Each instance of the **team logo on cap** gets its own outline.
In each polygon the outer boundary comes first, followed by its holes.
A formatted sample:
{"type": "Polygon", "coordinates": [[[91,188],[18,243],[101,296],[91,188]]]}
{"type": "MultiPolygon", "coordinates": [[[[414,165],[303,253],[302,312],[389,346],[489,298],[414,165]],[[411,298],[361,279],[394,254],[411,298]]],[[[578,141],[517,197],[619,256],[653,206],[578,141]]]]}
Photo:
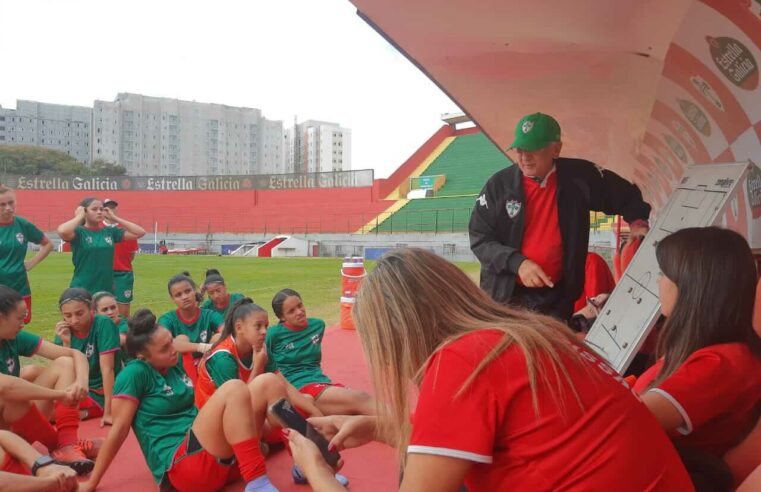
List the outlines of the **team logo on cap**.
{"type": "Polygon", "coordinates": [[[529,133],[532,129],[534,125],[534,121],[525,121],[522,125],[522,131],[524,134],[529,133]]]}
{"type": "Polygon", "coordinates": [[[521,207],[521,202],[514,200],[508,200],[505,207],[507,213],[510,218],[514,218],[520,211],[521,207]]]}
{"type": "Polygon", "coordinates": [[[25,238],[24,237],[23,233],[20,232],[15,235],[15,236],[19,244],[23,244],[25,238]]]}

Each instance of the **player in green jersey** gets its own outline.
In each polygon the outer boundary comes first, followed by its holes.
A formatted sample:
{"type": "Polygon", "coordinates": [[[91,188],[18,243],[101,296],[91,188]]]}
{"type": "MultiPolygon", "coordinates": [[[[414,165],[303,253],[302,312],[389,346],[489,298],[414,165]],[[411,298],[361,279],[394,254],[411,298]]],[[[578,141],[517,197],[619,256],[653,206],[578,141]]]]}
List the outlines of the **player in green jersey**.
{"type": "Polygon", "coordinates": [[[16,203],[16,198],[14,190],[0,184],[0,285],[5,285],[13,289],[22,295],[27,306],[27,317],[24,322],[28,324],[31,320],[32,312],[32,297],[27,272],[46,258],[54,246],[46,235],[33,224],[25,219],[15,215],[16,203]],[[29,241],[40,245],[40,251],[33,257],[26,261],[26,255],[29,241]]]}
{"type": "Polygon", "coordinates": [[[57,322],[55,329],[56,335],[54,344],[73,348],[84,354],[88,361],[89,369],[89,394],[80,405],[80,415],[82,419],[101,417],[100,427],[112,424],[111,404],[114,380],[122,366],[118,330],[111,318],[94,313],[92,298],[86,290],[79,288],[67,288],[59,298],[59,307],[64,320],[57,322]]]}
{"type": "Polygon", "coordinates": [[[375,414],[375,404],[373,398],[365,392],[349,389],[340,384],[335,384],[323,372],[321,366],[322,351],[321,346],[326,324],[321,320],[307,317],[305,308],[300,295],[292,289],[283,289],[274,296],[272,303],[273,311],[281,322],[269,329],[266,338],[266,346],[269,362],[267,367],[269,371],[279,371],[294,386],[301,392],[313,396],[317,407],[326,415],[340,414],[345,415],[361,414],[370,415],[375,414]]]}
{"type": "Polygon", "coordinates": [[[217,334],[224,324],[224,318],[219,314],[213,311],[199,308],[198,304],[203,296],[197,291],[195,283],[186,271],[172,277],[168,283],[168,291],[177,309],[164,314],[159,318],[158,323],[169,330],[174,337],[176,350],[182,354],[183,366],[188,375],[195,384],[197,377],[197,367],[202,355],[210,349],[213,342],[218,338],[217,334]]]}
{"type": "Polygon", "coordinates": [[[23,330],[26,307],[20,294],[5,286],[0,286],[0,381],[2,388],[0,402],[0,429],[9,429],[31,443],[39,442],[48,448],[54,458],[69,465],[80,474],[90,472],[94,463],[84,455],[83,448],[91,448],[92,441],[83,441],[78,439],[79,421],[78,405],[88,394],[88,362],[84,355],[73,349],[55,345],[23,330]],[[20,378],[20,356],[29,357],[35,355],[52,361],[49,365],[36,372],[36,377],[30,382],[20,378]],[[56,424],[54,428],[50,423],[50,419],[54,416],[56,424]]]}
{"type": "Polygon", "coordinates": [[[201,304],[201,308],[216,311],[225,318],[233,303],[245,297],[242,293],[228,293],[224,279],[217,269],[208,269],[205,274],[205,279],[202,288],[202,292],[206,293],[209,298],[201,304]]]}
{"type": "Polygon", "coordinates": [[[124,240],[134,240],[145,236],[145,230],[138,225],[116,216],[112,210],[103,207],[101,200],[91,197],[83,200],[75,212],[74,218],[58,226],[57,231],[61,239],[71,243],[74,271],[70,287],[82,287],[92,294],[100,291],[112,292],[114,288],[114,244],[124,240]],[[104,218],[111,223],[116,223],[121,227],[104,227],[104,218]]]}
{"type": "Polygon", "coordinates": [[[235,463],[246,483],[247,492],[277,492],[266,475],[265,461],[261,452],[251,401],[252,396],[247,384],[237,379],[228,381],[219,387],[200,410],[195,407],[193,385],[179,364],[171,332],[157,323],[155,317],[148,309],[140,309],[129,321],[127,348],[133,359],[116,378],[113,409],[114,421],[102,448],[90,479],[80,485],[80,491],[90,492],[96,488],[132,428],[156,482],[162,489],[173,488],[181,492],[219,490],[235,477],[235,463]]]}
{"type": "Polygon", "coordinates": [[[93,305],[96,313],[109,317],[117,327],[119,336],[119,340],[121,348],[121,359],[122,365],[126,364],[129,360],[125,346],[128,327],[127,319],[121,315],[121,306],[118,305],[115,295],[104,291],[96,293],[93,297],[93,305]]]}

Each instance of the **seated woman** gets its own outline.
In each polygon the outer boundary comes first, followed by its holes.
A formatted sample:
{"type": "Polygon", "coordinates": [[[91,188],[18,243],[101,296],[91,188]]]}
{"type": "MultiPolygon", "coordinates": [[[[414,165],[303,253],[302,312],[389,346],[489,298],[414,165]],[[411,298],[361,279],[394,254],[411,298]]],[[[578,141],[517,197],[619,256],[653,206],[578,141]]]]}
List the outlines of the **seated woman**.
{"type": "Polygon", "coordinates": [[[176,350],[182,354],[183,368],[194,383],[197,379],[197,366],[203,354],[211,348],[212,337],[223,327],[224,321],[222,316],[211,310],[199,308],[198,304],[202,298],[197,290],[196,285],[186,271],[171,278],[168,283],[168,291],[178,309],[163,314],[157,322],[173,335],[176,350]]]}
{"type": "Polygon", "coordinates": [[[132,428],[156,482],[162,489],[172,487],[178,491],[218,490],[238,477],[238,470],[247,483],[246,492],[277,492],[266,475],[265,462],[260,450],[249,389],[241,380],[230,380],[217,389],[200,411],[194,405],[193,384],[178,363],[178,358],[172,336],[166,328],[157,324],[155,316],[148,309],[141,309],[130,320],[126,348],[133,359],[117,377],[114,391],[113,424],[104,443],[90,479],[79,486],[81,491],[90,491],[96,488],[132,428]]]}
{"type": "Polygon", "coordinates": [[[208,269],[205,274],[205,278],[202,289],[209,297],[201,306],[202,309],[208,309],[217,312],[224,318],[227,314],[234,303],[240,299],[244,299],[244,295],[239,293],[228,293],[225,281],[218,269],[208,269]]]}
{"type": "Polygon", "coordinates": [[[88,396],[88,361],[83,354],[73,349],[55,345],[23,330],[27,307],[22,296],[10,288],[0,285],[0,429],[9,429],[30,443],[38,442],[45,446],[56,460],[73,468],[80,474],[88,473],[93,467],[92,455],[86,456],[84,451],[92,451],[92,441],[78,439],[79,419],[78,405],[88,396]],[[20,356],[30,357],[34,355],[50,360],[50,364],[38,371],[31,382],[20,378],[20,356]],[[50,423],[50,417],[55,417],[55,428],[50,423]]]}
{"type": "Polygon", "coordinates": [[[78,484],[75,471],[68,467],[59,464],[50,456],[44,456],[28,443],[18,436],[8,431],[0,430],[0,491],[41,491],[74,492],[78,490],[78,484]]]}
{"type": "Polygon", "coordinates": [[[111,400],[115,376],[122,368],[118,330],[110,318],[93,312],[91,296],[84,288],[68,288],[59,297],[59,306],[63,319],[56,324],[54,344],[72,348],[84,354],[88,361],[89,369],[89,395],[80,405],[80,417],[84,419],[101,417],[101,427],[111,423],[111,400]]]}
{"type": "MultiPolygon", "coordinates": [[[[228,380],[237,379],[248,382],[252,395],[252,405],[256,419],[256,426],[264,440],[269,443],[281,442],[282,438],[281,428],[276,421],[273,426],[265,419],[269,405],[285,397],[305,416],[323,416],[312,400],[297,390],[280,375],[270,373],[264,374],[267,358],[264,342],[269,322],[267,312],[248,298],[243,298],[233,304],[225,320],[224,328],[219,339],[206,354],[199,365],[198,380],[195,389],[195,399],[198,409],[202,408],[211,395],[228,380]]],[[[295,467],[291,470],[295,483],[307,483],[299,468],[295,467]]],[[[348,479],[342,475],[337,475],[337,479],[344,485],[348,484],[348,479]]]]}
{"type": "Polygon", "coordinates": [[[636,381],[635,390],[663,427],[670,433],[681,448],[703,453],[718,460],[731,448],[743,440],[756,423],[761,397],[761,341],[752,326],[756,279],[755,265],[751,251],[745,239],[735,232],[715,227],[682,229],[660,241],[656,249],[656,257],[662,274],[659,279],[659,295],[662,312],[666,320],[659,333],[656,347],[658,361],[636,381]]]}
{"type": "Polygon", "coordinates": [[[96,313],[110,318],[117,328],[119,337],[119,341],[121,349],[120,354],[122,365],[126,363],[129,359],[127,356],[125,346],[128,328],[127,319],[119,314],[119,308],[115,296],[109,292],[102,291],[97,293],[93,297],[93,305],[96,313]]]}
{"type": "MultiPolygon", "coordinates": [[[[353,311],[379,403],[379,416],[335,416],[309,419],[339,449],[379,439],[397,447],[406,458],[401,490],[457,491],[464,482],[469,492],[513,490],[539,491],[582,490],[630,492],[692,490],[690,480],[664,430],[605,362],[586,349],[566,326],[552,318],[498,304],[476,286],[459,268],[430,252],[418,249],[403,249],[385,255],[364,282],[353,311]],[[411,421],[412,384],[420,391],[411,421]]],[[[315,492],[341,490],[313,443],[289,431],[294,460],[303,468],[315,492]]]]}
{"type": "Polygon", "coordinates": [[[278,371],[298,390],[313,397],[317,407],[323,414],[362,414],[369,415],[375,413],[375,403],[367,393],[349,389],[340,384],[335,384],[322,371],[321,365],[322,353],[321,347],[325,326],[324,320],[306,317],[306,310],[300,295],[292,289],[283,289],[274,296],[272,303],[273,310],[280,322],[268,330],[266,338],[266,348],[269,359],[267,370],[271,372],[278,371]]]}

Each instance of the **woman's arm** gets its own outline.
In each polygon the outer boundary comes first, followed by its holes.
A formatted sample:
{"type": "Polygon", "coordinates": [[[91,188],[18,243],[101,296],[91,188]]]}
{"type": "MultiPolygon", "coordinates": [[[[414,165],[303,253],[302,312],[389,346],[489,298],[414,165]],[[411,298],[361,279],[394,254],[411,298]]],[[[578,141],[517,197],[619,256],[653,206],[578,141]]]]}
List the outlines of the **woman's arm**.
{"type": "Polygon", "coordinates": [[[173,344],[176,350],[181,353],[204,353],[209,350],[211,344],[203,343],[196,343],[190,342],[186,336],[182,335],[179,335],[173,339],[173,344]]]}
{"type": "Polygon", "coordinates": [[[61,239],[68,242],[72,241],[76,236],[75,230],[77,226],[81,225],[85,217],[85,208],[79,205],[75,211],[74,217],[68,221],[59,225],[57,229],[58,234],[61,239]]]}
{"type": "Polygon", "coordinates": [[[140,226],[117,216],[110,208],[104,208],[104,213],[106,220],[113,223],[117,223],[125,229],[124,240],[135,240],[143,237],[147,232],[140,226]]]}
{"type": "Polygon", "coordinates": [[[102,380],[104,397],[104,414],[101,420],[101,427],[112,424],[112,398],[115,375],[114,367],[115,361],[114,351],[99,356],[99,363],[102,376],[102,380]]]}
{"type": "Polygon", "coordinates": [[[47,236],[43,236],[43,238],[40,244],[40,248],[36,255],[28,260],[24,262],[25,268],[28,271],[33,270],[32,269],[46,258],[53,249],[53,245],[47,236]]]}
{"type": "Polygon", "coordinates": [[[58,400],[70,403],[74,401],[73,397],[66,391],[51,389],[30,382],[18,377],[2,374],[0,374],[0,400],[19,401],[44,400],[49,401],[58,400]]]}
{"type": "Polygon", "coordinates": [[[99,483],[124,442],[128,435],[139,404],[131,399],[123,398],[114,398],[112,406],[113,423],[101,448],[94,468],[88,481],[80,484],[80,491],[91,491],[95,489],[99,483]]]}
{"type": "Polygon", "coordinates": [[[86,357],[80,352],[72,348],[62,347],[43,340],[37,353],[37,355],[50,360],[54,360],[60,357],[71,357],[74,363],[75,377],[75,384],[79,385],[83,398],[86,394],[89,387],[89,365],[86,357]]]}
{"type": "Polygon", "coordinates": [[[316,406],[313,399],[307,397],[296,389],[293,385],[289,383],[285,377],[281,374],[277,372],[277,376],[282,380],[285,385],[288,399],[292,404],[301,410],[305,411],[310,417],[320,417],[324,415],[316,406]]]}
{"type": "Polygon", "coordinates": [[[639,396],[641,401],[645,404],[661,425],[667,431],[672,431],[684,426],[685,424],[684,418],[675,405],[664,396],[656,392],[649,391],[639,396]]]}
{"type": "Polygon", "coordinates": [[[401,486],[399,492],[410,492],[422,490],[434,490],[444,492],[458,492],[462,486],[465,478],[473,463],[462,459],[436,455],[412,453],[408,455],[401,486]]]}

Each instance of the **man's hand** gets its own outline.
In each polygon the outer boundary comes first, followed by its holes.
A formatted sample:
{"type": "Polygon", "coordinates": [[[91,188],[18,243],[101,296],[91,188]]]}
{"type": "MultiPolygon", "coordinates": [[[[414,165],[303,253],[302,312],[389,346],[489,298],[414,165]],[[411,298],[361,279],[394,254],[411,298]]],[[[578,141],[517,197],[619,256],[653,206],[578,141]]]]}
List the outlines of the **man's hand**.
{"type": "Polygon", "coordinates": [[[40,490],[68,492],[78,490],[78,484],[76,472],[71,467],[55,464],[51,464],[38,469],[36,476],[42,479],[46,479],[47,487],[40,490]]]}
{"type": "Polygon", "coordinates": [[[531,260],[527,259],[520,264],[518,271],[518,275],[523,285],[530,288],[554,287],[554,284],[552,280],[542,269],[539,265],[531,260]]]}

